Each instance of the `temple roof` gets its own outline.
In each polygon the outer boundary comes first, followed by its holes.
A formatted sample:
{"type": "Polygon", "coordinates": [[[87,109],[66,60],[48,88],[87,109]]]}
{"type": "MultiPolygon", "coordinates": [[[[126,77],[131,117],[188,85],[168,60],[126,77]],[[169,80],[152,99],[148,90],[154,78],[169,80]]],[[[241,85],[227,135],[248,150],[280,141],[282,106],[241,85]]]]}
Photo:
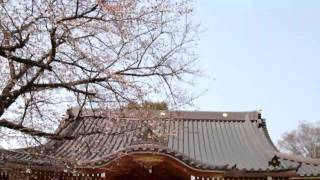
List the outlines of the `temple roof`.
{"type": "Polygon", "coordinates": [[[303,176],[320,176],[320,161],[314,159],[298,158],[294,156],[290,156],[280,153],[276,148],[269,137],[265,122],[258,111],[246,112],[213,112],[161,111],[152,112],[152,117],[135,111],[131,112],[127,112],[121,116],[113,116],[107,113],[95,112],[83,112],[79,114],[73,111],[70,115],[60,127],[67,126],[62,132],[63,135],[73,136],[77,138],[70,140],[56,141],[50,140],[45,146],[45,150],[41,151],[41,155],[30,155],[33,151],[24,152],[26,151],[2,151],[6,156],[7,161],[21,162],[25,161],[27,163],[50,164],[54,158],[57,164],[59,159],[64,162],[68,161],[74,161],[78,167],[101,167],[109,164],[121,156],[137,153],[154,153],[163,154],[174,158],[192,168],[200,170],[236,170],[250,172],[264,172],[297,171],[298,175],[303,176]]]}

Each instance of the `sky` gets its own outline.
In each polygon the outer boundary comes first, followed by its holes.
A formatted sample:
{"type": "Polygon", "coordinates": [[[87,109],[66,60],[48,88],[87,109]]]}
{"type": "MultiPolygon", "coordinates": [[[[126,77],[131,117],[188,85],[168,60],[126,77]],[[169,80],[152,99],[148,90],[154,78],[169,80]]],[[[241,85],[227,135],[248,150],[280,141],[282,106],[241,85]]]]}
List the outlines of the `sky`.
{"type": "Polygon", "coordinates": [[[194,18],[201,23],[201,29],[200,40],[197,49],[200,66],[206,76],[215,80],[204,80],[199,83],[199,89],[209,87],[209,91],[195,101],[195,105],[199,110],[214,111],[241,111],[262,110],[262,115],[266,120],[268,129],[272,139],[276,144],[283,133],[296,129],[300,121],[315,122],[320,120],[320,1],[282,0],[197,0],[194,18]]]}

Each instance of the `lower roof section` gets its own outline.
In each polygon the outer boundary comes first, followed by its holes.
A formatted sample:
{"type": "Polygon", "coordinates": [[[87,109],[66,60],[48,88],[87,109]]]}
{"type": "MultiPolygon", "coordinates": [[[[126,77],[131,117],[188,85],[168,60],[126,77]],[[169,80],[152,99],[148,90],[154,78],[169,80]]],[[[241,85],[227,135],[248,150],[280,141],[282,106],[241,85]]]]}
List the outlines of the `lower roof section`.
{"type": "Polygon", "coordinates": [[[138,112],[127,112],[123,115],[116,117],[106,113],[96,113],[92,112],[86,113],[82,113],[77,119],[73,119],[73,114],[65,123],[69,125],[62,131],[64,135],[68,135],[76,137],[75,139],[62,141],[49,141],[42,149],[41,155],[35,155],[37,158],[30,157],[31,151],[25,152],[19,152],[20,154],[11,154],[7,161],[10,159],[16,163],[23,162],[43,164],[55,162],[50,159],[60,159],[54,163],[68,162],[72,164],[76,164],[78,168],[95,167],[102,167],[114,162],[117,159],[125,155],[142,153],[147,154],[159,154],[171,157],[188,167],[198,171],[213,172],[219,170],[231,172],[254,173],[262,173],[297,172],[297,176],[320,176],[320,164],[318,161],[288,157],[280,153],[275,147],[271,141],[264,121],[261,117],[260,113],[255,111],[251,112],[172,112],[166,111],[150,112],[138,112]]]}

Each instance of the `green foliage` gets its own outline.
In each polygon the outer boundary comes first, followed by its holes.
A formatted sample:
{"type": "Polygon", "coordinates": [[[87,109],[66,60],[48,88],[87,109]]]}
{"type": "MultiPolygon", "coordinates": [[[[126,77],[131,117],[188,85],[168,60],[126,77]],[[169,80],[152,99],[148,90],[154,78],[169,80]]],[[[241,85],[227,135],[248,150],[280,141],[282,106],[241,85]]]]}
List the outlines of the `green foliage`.
{"type": "Polygon", "coordinates": [[[133,102],[129,102],[127,105],[127,108],[130,109],[139,109],[142,107],[137,103],[133,102]]]}
{"type": "Polygon", "coordinates": [[[132,102],[130,102],[127,104],[127,108],[130,109],[140,109],[157,110],[168,110],[168,105],[167,103],[163,101],[157,102],[145,101],[144,103],[140,104],[132,102]]]}

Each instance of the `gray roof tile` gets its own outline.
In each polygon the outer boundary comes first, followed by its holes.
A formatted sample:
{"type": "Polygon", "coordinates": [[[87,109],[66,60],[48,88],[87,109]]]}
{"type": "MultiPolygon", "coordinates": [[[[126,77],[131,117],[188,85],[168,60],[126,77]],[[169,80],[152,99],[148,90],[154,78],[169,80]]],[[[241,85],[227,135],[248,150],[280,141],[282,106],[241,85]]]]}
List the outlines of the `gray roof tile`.
{"type": "MultiPolygon", "coordinates": [[[[134,113],[127,117],[124,117],[116,123],[117,124],[108,130],[113,121],[105,116],[94,116],[88,112],[82,115],[79,120],[74,121],[64,130],[64,134],[70,134],[74,135],[88,133],[93,133],[87,136],[80,136],[73,140],[59,142],[55,141],[48,142],[48,146],[52,150],[45,155],[52,157],[58,157],[64,159],[74,159],[79,160],[80,165],[94,164],[99,165],[111,162],[117,153],[127,152],[158,152],[170,155],[183,161],[190,166],[200,169],[209,169],[213,170],[225,168],[229,169],[233,167],[239,170],[252,171],[268,171],[289,170],[296,169],[301,176],[316,176],[320,175],[320,162],[306,161],[299,159],[290,160],[291,157],[285,156],[278,151],[271,141],[264,123],[258,112],[171,112],[166,111],[164,116],[159,116],[158,125],[151,129],[141,121],[137,120],[131,120],[138,115],[134,113]],[[275,156],[279,157],[280,162],[280,166],[276,167],[269,166],[269,161],[275,156]],[[153,139],[146,139],[147,136],[158,137],[153,139]],[[159,131],[161,136],[156,136],[159,131]]],[[[34,157],[21,153],[17,155],[10,154],[11,159],[19,159],[25,161],[32,161],[34,157]]],[[[140,120],[145,120],[143,116],[139,116],[140,120]]]]}

